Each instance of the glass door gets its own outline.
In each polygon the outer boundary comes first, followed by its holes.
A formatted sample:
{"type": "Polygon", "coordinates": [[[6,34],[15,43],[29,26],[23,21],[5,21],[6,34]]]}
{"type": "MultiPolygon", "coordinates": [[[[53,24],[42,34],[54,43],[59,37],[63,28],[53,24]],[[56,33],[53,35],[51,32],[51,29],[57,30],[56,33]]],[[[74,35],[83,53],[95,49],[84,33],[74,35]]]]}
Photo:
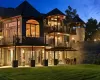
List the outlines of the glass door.
{"type": "Polygon", "coordinates": [[[41,50],[37,50],[36,52],[35,50],[36,57],[35,61],[36,59],[36,64],[42,65],[43,63],[43,54],[41,50]]]}
{"type": "Polygon", "coordinates": [[[54,55],[52,51],[49,51],[48,54],[48,65],[52,65],[54,61],[53,62],[54,58],[54,55]]]}

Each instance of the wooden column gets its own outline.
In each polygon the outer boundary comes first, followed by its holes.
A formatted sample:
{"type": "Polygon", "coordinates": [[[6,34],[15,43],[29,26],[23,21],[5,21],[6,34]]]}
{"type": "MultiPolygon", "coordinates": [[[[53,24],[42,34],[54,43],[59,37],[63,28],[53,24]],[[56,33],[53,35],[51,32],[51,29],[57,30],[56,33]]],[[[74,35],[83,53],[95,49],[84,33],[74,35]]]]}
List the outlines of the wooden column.
{"type": "MultiPolygon", "coordinates": [[[[54,33],[54,49],[55,47],[55,31],[54,33]]],[[[54,66],[55,64],[55,49],[54,51],[54,66]]]]}
{"type": "MultiPolygon", "coordinates": [[[[33,44],[32,46],[32,54],[31,63],[31,67],[35,67],[35,58],[33,56],[33,44]]],[[[34,54],[35,54],[35,53],[34,52],[34,54]]]]}
{"type": "Polygon", "coordinates": [[[1,49],[0,60],[0,66],[2,66],[2,47],[1,49]]]}
{"type": "Polygon", "coordinates": [[[67,50],[66,52],[66,60],[67,58],[67,50]]]}
{"type": "Polygon", "coordinates": [[[32,61],[33,59],[33,44],[32,46],[32,61]]]}
{"type": "MultiPolygon", "coordinates": [[[[46,60],[46,46],[45,46],[44,51],[44,60],[46,60]]],[[[44,33],[45,39],[45,45],[46,45],[46,33],[44,33]]]]}
{"type": "Polygon", "coordinates": [[[14,56],[14,60],[16,60],[16,43],[15,41],[15,45],[14,56]]]}
{"type": "Polygon", "coordinates": [[[18,18],[16,19],[17,23],[17,35],[15,35],[14,43],[15,47],[15,53],[14,51],[15,54],[14,59],[17,60],[16,57],[16,45],[18,37],[18,18]]]}

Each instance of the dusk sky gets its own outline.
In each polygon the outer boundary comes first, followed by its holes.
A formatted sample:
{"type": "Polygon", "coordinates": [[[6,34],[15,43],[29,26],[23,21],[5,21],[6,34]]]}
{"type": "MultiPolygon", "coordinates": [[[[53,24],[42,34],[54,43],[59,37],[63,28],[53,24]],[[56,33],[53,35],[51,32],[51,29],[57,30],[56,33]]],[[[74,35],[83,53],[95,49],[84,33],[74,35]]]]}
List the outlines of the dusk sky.
{"type": "MultiPolygon", "coordinates": [[[[29,3],[33,5],[33,7],[34,7],[39,11],[42,13],[46,13],[53,9],[53,8],[57,8],[64,12],[65,12],[65,11],[69,5],[73,8],[77,9],[77,11],[80,17],[86,22],[88,18],[89,19],[91,17],[92,17],[98,20],[99,22],[100,20],[100,0],[27,0],[29,3]]],[[[0,6],[3,7],[15,7],[19,5],[20,3],[24,1],[25,0],[0,0],[0,6]]]]}

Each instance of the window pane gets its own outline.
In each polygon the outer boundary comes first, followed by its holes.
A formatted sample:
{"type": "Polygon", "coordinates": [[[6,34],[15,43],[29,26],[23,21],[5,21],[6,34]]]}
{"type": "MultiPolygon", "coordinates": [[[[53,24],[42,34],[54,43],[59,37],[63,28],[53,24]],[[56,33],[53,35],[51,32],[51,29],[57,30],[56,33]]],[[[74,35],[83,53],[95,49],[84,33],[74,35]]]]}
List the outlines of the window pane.
{"type": "Polygon", "coordinates": [[[29,37],[39,37],[40,36],[39,23],[35,20],[28,20],[26,23],[26,36],[29,37]]]}
{"type": "Polygon", "coordinates": [[[29,37],[30,35],[30,24],[26,24],[26,36],[29,37]]]}
{"type": "Polygon", "coordinates": [[[35,37],[35,25],[31,25],[31,33],[32,37],[35,37]]]}
{"type": "Polygon", "coordinates": [[[39,25],[36,25],[36,37],[39,37],[40,36],[39,25]]]}
{"type": "Polygon", "coordinates": [[[21,31],[19,26],[18,29],[18,35],[21,36],[21,31]]]}

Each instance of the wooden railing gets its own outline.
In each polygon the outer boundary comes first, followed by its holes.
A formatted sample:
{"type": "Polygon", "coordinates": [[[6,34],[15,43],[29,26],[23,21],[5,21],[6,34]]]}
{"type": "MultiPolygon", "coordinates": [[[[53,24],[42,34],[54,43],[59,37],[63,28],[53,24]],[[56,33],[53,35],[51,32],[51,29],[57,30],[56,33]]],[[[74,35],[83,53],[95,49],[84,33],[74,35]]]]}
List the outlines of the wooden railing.
{"type": "Polygon", "coordinates": [[[45,42],[44,41],[44,37],[37,37],[39,38],[33,37],[22,37],[21,35],[21,38],[17,37],[16,38],[12,37],[5,37],[0,40],[0,45],[9,45],[22,44],[30,44],[30,45],[34,43],[39,44],[44,44],[45,42]]]}
{"type": "Polygon", "coordinates": [[[55,32],[68,33],[69,33],[69,30],[65,30],[63,26],[58,26],[60,27],[54,26],[45,26],[45,32],[50,33],[55,32]]]}

